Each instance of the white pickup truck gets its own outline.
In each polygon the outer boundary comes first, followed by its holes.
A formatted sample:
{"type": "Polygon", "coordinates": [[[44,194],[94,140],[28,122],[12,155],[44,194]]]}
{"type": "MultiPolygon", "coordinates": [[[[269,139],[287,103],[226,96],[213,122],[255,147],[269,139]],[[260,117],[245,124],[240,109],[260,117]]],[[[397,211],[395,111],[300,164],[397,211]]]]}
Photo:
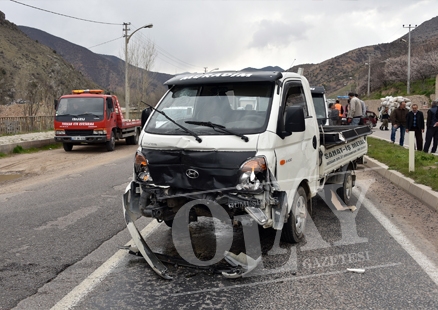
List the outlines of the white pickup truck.
{"type": "Polygon", "coordinates": [[[341,184],[341,198],[348,204],[355,181],[355,170],[357,162],[367,153],[366,136],[372,132],[368,126],[319,126],[308,81],[304,76],[289,72],[216,72],[212,73],[179,75],[167,81],[169,89],[153,110],[143,129],[135,157],[133,181],[127,186],[123,199],[125,219],[136,246],[151,267],[163,278],[170,279],[167,269],[148,246],[136,227],[134,220],[140,216],[151,217],[171,227],[179,210],[189,206],[190,212],[186,212],[187,222],[196,221],[197,217],[215,214],[215,207],[225,211],[229,218],[239,220],[243,215],[264,228],[281,231],[282,241],[294,243],[302,240],[312,198],[327,184],[341,184]],[[169,116],[164,112],[178,109],[185,112],[169,116]]]}

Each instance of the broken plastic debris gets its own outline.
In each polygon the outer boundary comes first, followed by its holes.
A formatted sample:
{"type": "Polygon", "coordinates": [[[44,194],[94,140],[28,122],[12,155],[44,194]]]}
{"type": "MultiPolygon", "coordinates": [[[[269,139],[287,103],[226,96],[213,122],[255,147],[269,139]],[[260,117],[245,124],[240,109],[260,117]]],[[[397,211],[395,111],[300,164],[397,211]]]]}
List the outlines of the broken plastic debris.
{"type": "Polygon", "coordinates": [[[356,273],[364,273],[365,271],[365,269],[361,269],[347,268],[347,272],[348,271],[356,273]]]}
{"type": "Polygon", "coordinates": [[[254,259],[242,252],[238,256],[231,252],[225,251],[225,260],[231,265],[235,267],[239,267],[243,270],[229,273],[225,272],[222,272],[222,275],[227,278],[238,278],[243,276],[254,270],[261,261],[261,257],[254,259]]]}

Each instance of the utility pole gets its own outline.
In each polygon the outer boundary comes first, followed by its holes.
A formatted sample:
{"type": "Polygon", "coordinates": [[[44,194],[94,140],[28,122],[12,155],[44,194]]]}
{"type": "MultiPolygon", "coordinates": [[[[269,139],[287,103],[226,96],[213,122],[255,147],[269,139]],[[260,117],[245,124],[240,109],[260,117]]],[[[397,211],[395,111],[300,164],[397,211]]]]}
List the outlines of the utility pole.
{"type": "Polygon", "coordinates": [[[367,97],[371,96],[370,95],[370,71],[371,61],[370,63],[371,59],[370,61],[371,56],[369,54],[368,57],[369,55],[368,59],[369,57],[368,62],[368,74],[367,89],[367,97]]]}
{"type": "MultiPolygon", "coordinates": [[[[128,65],[129,67],[128,60],[128,31],[131,30],[127,27],[132,23],[123,23],[124,28],[123,30],[125,34],[124,33],[125,41],[125,115],[128,120],[129,118],[129,99],[130,101],[128,74],[128,65]]],[[[120,113],[122,113],[121,110],[120,113]]]]}
{"type": "Polygon", "coordinates": [[[409,96],[410,92],[410,82],[411,58],[410,54],[411,48],[410,44],[411,40],[411,29],[413,29],[417,27],[417,25],[413,26],[412,27],[410,23],[408,26],[403,25],[403,28],[407,28],[409,29],[408,34],[408,60],[407,79],[407,93],[409,96]]]}
{"type": "Polygon", "coordinates": [[[134,31],[129,35],[128,36],[128,31],[131,30],[127,27],[132,23],[123,23],[124,28],[123,30],[125,34],[124,33],[125,41],[125,109],[126,109],[125,113],[126,119],[129,119],[129,113],[130,93],[128,77],[129,58],[128,55],[128,45],[129,41],[133,34],[141,29],[146,28],[152,28],[154,24],[149,24],[139,28],[134,31]]]}

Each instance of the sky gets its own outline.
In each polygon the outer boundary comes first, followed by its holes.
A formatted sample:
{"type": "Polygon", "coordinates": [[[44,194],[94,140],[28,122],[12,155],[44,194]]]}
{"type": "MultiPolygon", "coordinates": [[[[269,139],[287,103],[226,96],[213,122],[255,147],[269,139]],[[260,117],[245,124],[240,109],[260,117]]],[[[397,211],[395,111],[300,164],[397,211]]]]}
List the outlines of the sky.
{"type": "Polygon", "coordinates": [[[135,0],[0,0],[0,11],[6,14],[6,19],[15,24],[39,29],[48,33],[89,49],[93,52],[124,58],[125,40],[123,36],[123,23],[130,23],[128,35],[148,24],[153,24],[153,28],[147,28],[136,31],[130,39],[129,45],[153,43],[158,52],[151,71],[173,74],[184,72],[207,72],[217,70],[239,70],[247,67],[260,68],[268,66],[278,66],[286,70],[293,65],[319,63],[360,47],[391,42],[406,34],[408,25],[419,25],[438,15],[438,1],[434,0],[135,0]]]}

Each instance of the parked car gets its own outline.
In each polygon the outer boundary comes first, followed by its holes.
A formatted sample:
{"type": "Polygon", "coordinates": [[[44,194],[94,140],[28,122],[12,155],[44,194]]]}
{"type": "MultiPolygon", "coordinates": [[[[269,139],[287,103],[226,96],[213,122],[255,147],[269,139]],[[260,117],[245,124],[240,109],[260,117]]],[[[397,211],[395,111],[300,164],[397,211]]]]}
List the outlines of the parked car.
{"type": "MultiPolygon", "coordinates": [[[[369,111],[367,110],[365,116],[360,119],[359,125],[367,125],[371,127],[376,127],[378,117],[375,112],[369,111]]],[[[341,125],[348,125],[347,118],[345,117],[344,116],[341,120],[341,125]]]]}

